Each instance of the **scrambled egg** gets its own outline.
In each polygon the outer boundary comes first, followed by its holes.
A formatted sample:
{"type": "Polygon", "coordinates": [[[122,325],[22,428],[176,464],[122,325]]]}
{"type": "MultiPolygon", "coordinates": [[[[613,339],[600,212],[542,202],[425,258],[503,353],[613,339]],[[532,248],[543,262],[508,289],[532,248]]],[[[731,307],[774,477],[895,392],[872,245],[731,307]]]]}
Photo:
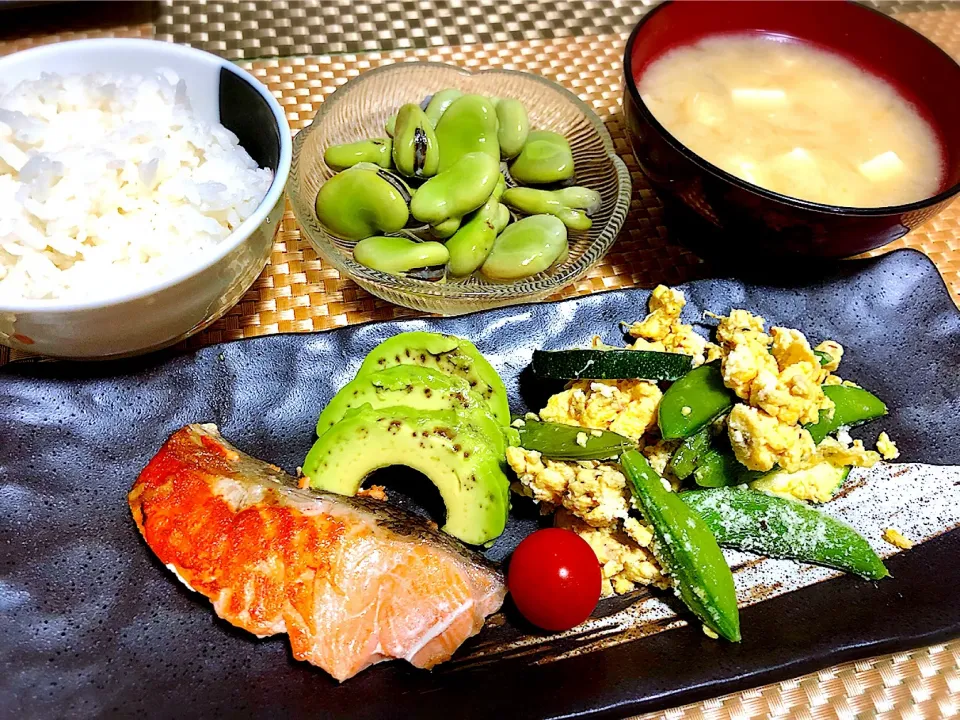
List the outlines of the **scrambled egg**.
{"type": "Polygon", "coordinates": [[[653,541],[652,530],[644,523],[632,517],[620,524],[597,528],[583,522],[573,514],[559,510],[555,516],[555,526],[572,530],[585,540],[595,552],[601,565],[603,581],[602,596],[631,592],[639,585],[654,585],[665,588],[669,585],[668,579],[662,572],[650,549],[653,541]]]}
{"type": "Polygon", "coordinates": [[[692,356],[694,368],[719,357],[719,348],[708,342],[689,325],[680,323],[679,319],[686,302],[682,292],[660,285],[653,290],[649,302],[650,313],[641,321],[636,322],[629,326],[628,333],[636,340],[630,347],[636,350],[649,350],[684,354],[692,356]]]}
{"type": "Polygon", "coordinates": [[[589,525],[596,527],[604,527],[626,519],[630,508],[631,498],[626,479],[616,463],[593,461],[567,461],[544,459],[539,452],[509,446],[507,450],[507,461],[518,477],[519,485],[514,487],[516,492],[553,507],[564,507],[589,525]]]}
{"type": "Polygon", "coordinates": [[[542,420],[600,430],[611,430],[639,442],[642,437],[656,425],[657,410],[662,394],[656,383],[642,380],[580,380],[570,384],[567,389],[551,397],[540,415],[542,420]]]}
{"type": "Polygon", "coordinates": [[[631,495],[624,476],[616,463],[593,461],[558,461],[541,458],[540,453],[510,446],[507,450],[507,460],[520,482],[514,486],[514,491],[533,499],[549,512],[557,508],[554,518],[555,525],[573,530],[588,542],[600,560],[604,582],[604,595],[630,592],[639,584],[657,584],[665,587],[667,582],[650,550],[653,539],[652,531],[647,524],[630,515],[631,495]]]}
{"type": "Polygon", "coordinates": [[[876,445],[879,452],[883,459],[888,460],[893,460],[898,458],[900,454],[899,450],[893,440],[892,441],[886,432],[881,432],[878,438],[876,445]]]}
{"type": "Polygon", "coordinates": [[[914,543],[903,535],[900,531],[894,528],[888,528],[884,530],[882,537],[885,541],[901,549],[909,549],[913,547],[914,543]]]}
{"type": "MultiPolygon", "coordinates": [[[[833,406],[822,390],[822,385],[852,384],[836,375],[844,353],[842,345],[829,339],[814,347],[800,331],[784,327],[765,328],[765,319],[739,308],[719,319],[714,345],[679,320],[686,301],[682,292],[659,285],[650,296],[648,316],[628,327],[632,349],[682,353],[692,356],[694,366],[719,360],[724,383],[739,399],[727,416],[713,421],[715,434],[726,433],[738,461],[753,471],[773,471],[751,484],[767,492],[814,502],[828,501],[846,474],[841,469],[851,465],[870,467],[883,457],[892,460],[899,453],[885,432],[878,439],[876,453],[842,432],[816,445],[803,425],[818,421],[820,410],[832,411],[833,406]],[[818,352],[828,356],[822,365],[818,352]]],[[[666,587],[671,583],[653,555],[653,531],[637,514],[626,478],[616,462],[550,460],[536,452],[513,447],[507,449],[507,461],[519,479],[511,489],[538,502],[544,514],[554,513],[554,524],[577,532],[595,551],[603,569],[604,595],[625,593],[644,583],[666,587]]],[[[669,462],[680,441],[660,439],[656,417],[662,394],[657,383],[641,380],[577,380],[549,399],[540,416],[543,420],[577,426],[591,431],[612,430],[636,441],[653,469],[675,490],[682,484],[669,470],[669,462]]],[[[595,336],[591,346],[596,349],[611,348],[595,336]]],[[[577,444],[585,444],[586,433],[577,433],[577,444]]]]}
{"type": "Polygon", "coordinates": [[[817,449],[808,431],[797,425],[786,424],[757,408],[738,403],[732,409],[728,417],[728,433],[732,448],[738,461],[749,469],[757,471],[768,471],[778,465],[788,472],[795,472],[806,466],[817,449]]]}

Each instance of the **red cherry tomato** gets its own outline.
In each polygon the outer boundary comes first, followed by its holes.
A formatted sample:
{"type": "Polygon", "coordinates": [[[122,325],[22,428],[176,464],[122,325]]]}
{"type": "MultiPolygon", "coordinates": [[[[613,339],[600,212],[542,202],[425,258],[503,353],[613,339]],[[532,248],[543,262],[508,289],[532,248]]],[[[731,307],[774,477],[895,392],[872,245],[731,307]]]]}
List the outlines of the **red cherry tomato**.
{"type": "Polygon", "coordinates": [[[507,584],[515,605],[527,620],[541,628],[554,631],[567,630],[583,622],[592,613],[600,597],[602,580],[600,564],[594,552],[585,540],[570,530],[551,528],[537,531],[525,538],[514,551],[509,564],[507,584]]]}

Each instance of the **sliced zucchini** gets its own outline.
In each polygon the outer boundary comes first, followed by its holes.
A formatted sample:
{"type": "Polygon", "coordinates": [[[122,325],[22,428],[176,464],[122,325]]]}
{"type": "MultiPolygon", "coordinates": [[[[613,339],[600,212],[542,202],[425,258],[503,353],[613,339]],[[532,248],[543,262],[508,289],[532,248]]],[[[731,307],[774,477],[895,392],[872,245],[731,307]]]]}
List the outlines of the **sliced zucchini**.
{"type": "Polygon", "coordinates": [[[676,380],[689,372],[692,366],[692,357],[687,355],[654,351],[612,349],[608,350],[586,349],[572,349],[560,351],[534,350],[532,364],[534,374],[543,379],[567,380],[574,379],[621,379],[676,380]]]}
{"type": "Polygon", "coordinates": [[[736,395],[724,385],[719,363],[715,362],[695,368],[672,384],[663,395],[658,410],[658,422],[662,437],[666,439],[687,438],[730,409],[736,401],[736,395]]]}
{"type": "Polygon", "coordinates": [[[824,385],[823,392],[835,405],[833,417],[828,417],[829,411],[821,410],[818,422],[804,426],[810,433],[815,443],[819,444],[824,438],[842,427],[851,427],[887,415],[887,406],[879,398],[868,391],[858,387],[842,385],[824,385]]]}
{"type": "Polygon", "coordinates": [[[836,467],[827,462],[822,462],[810,468],[790,473],[780,469],[776,469],[749,483],[750,488],[772,495],[791,499],[824,503],[831,499],[841,487],[849,474],[850,467],[836,467]]]}

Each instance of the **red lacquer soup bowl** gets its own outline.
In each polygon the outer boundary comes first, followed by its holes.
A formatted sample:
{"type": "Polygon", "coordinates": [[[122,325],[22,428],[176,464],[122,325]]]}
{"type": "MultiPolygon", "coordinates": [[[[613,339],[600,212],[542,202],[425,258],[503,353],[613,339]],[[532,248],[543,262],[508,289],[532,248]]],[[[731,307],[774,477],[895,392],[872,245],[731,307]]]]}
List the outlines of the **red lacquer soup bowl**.
{"type": "Polygon", "coordinates": [[[874,10],[847,2],[710,2],[666,2],[647,14],[635,28],[627,43],[624,64],[626,88],[623,105],[628,134],[640,168],[665,201],[678,200],[703,220],[703,226],[722,233],[725,247],[745,247],[762,253],[844,258],[888,244],[943,210],[960,191],[960,65],[934,44],[906,26],[874,10]],[[827,205],[796,199],[755,186],[730,174],[693,153],[657,121],[641,99],[637,84],[647,67],[666,52],[713,34],[762,33],[795,38],[841,54],[894,86],[930,123],[941,142],[945,171],[939,192],[932,197],[905,205],[873,208],[853,208],[827,205]]]}

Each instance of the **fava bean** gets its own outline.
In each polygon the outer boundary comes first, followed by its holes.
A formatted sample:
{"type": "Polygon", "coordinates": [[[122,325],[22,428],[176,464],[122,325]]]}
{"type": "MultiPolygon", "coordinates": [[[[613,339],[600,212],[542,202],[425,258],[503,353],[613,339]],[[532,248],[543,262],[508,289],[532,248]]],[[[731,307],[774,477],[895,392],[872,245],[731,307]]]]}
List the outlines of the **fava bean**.
{"type": "Polygon", "coordinates": [[[446,246],[450,254],[448,269],[451,275],[460,277],[472,274],[487,259],[498,233],[496,219],[500,205],[499,199],[505,188],[505,183],[501,174],[494,190],[486,202],[469,217],[455,234],[447,241],[446,246]]]}
{"type": "Polygon", "coordinates": [[[379,234],[398,231],[406,225],[409,217],[408,201],[403,184],[375,165],[362,163],[335,175],[324,183],[317,196],[315,206],[318,219],[333,235],[350,240],[358,240],[379,234]]]}
{"type": "Polygon", "coordinates": [[[553,191],[522,187],[511,188],[504,194],[503,202],[510,207],[525,214],[549,214],[558,218],[571,230],[587,230],[593,225],[587,213],[600,204],[600,193],[583,187],[576,186],[553,191]]]}
{"type": "Polygon", "coordinates": [[[569,144],[564,136],[550,131],[536,130],[530,132],[522,150],[510,166],[510,173],[517,182],[524,184],[545,184],[570,179],[574,174],[574,162],[569,144]]]}
{"type": "Polygon", "coordinates": [[[432,96],[426,108],[425,113],[431,124],[436,127],[440,119],[445,112],[454,101],[463,96],[463,94],[460,90],[453,88],[447,88],[436,93],[432,96]]]}
{"type": "Polygon", "coordinates": [[[460,227],[462,219],[459,217],[453,217],[440,223],[431,226],[431,233],[438,238],[448,238],[454,235],[460,227]]]}
{"type": "Polygon", "coordinates": [[[527,140],[529,132],[529,121],[527,111],[522,103],[513,99],[503,98],[496,105],[496,113],[498,121],[498,141],[502,158],[506,159],[513,158],[521,152],[527,140]]]}
{"type": "Polygon", "coordinates": [[[392,154],[394,164],[400,173],[409,177],[429,177],[436,174],[439,161],[439,147],[433,127],[420,107],[415,104],[407,104],[402,106],[398,112],[395,124],[392,154]]]}
{"type": "Polygon", "coordinates": [[[498,203],[497,212],[494,222],[496,228],[497,234],[501,234],[510,222],[511,218],[511,214],[509,208],[505,205],[501,203],[498,203]]]}
{"type": "Polygon", "coordinates": [[[393,114],[387,120],[384,127],[386,134],[392,138],[395,134],[395,127],[397,118],[397,114],[393,114]]]}
{"type": "Polygon", "coordinates": [[[567,238],[566,227],[559,219],[550,215],[534,215],[510,224],[496,239],[492,249],[481,269],[482,273],[489,278],[499,280],[516,279],[536,274],[545,270],[567,253],[567,238]]]}
{"type": "Polygon", "coordinates": [[[463,155],[456,163],[427,181],[415,192],[409,208],[416,219],[429,224],[436,225],[452,218],[460,217],[478,208],[489,198],[500,178],[499,161],[484,153],[476,152],[463,155]]]}
{"type": "Polygon", "coordinates": [[[354,259],[366,267],[388,273],[397,274],[420,268],[436,266],[445,264],[449,258],[449,252],[443,244],[436,242],[417,242],[405,237],[375,236],[360,240],[354,247],[354,259]]]}
{"type": "Polygon", "coordinates": [[[392,141],[388,138],[374,138],[356,142],[331,146],[327,148],[324,154],[324,160],[326,164],[335,170],[341,170],[352,167],[362,162],[373,163],[382,168],[390,168],[391,158],[392,141]]]}
{"type": "Polygon", "coordinates": [[[453,101],[440,118],[436,128],[436,133],[440,148],[440,172],[450,168],[463,156],[470,153],[484,153],[500,163],[500,151],[497,135],[498,122],[495,108],[488,98],[477,95],[465,95],[453,101]]]}

